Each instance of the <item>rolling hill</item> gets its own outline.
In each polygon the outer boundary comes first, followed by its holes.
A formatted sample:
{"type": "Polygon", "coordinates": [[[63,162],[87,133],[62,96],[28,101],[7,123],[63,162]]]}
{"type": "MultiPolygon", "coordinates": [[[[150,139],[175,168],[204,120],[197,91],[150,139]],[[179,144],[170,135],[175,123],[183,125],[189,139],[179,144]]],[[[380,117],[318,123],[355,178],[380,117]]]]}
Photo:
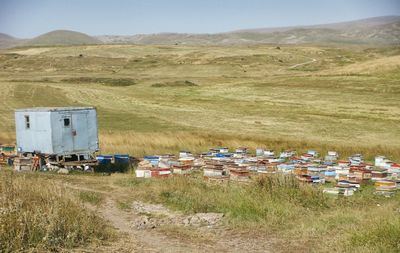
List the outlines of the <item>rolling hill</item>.
{"type": "Polygon", "coordinates": [[[400,43],[400,16],[386,16],[346,22],[309,26],[281,27],[239,30],[225,33],[213,34],[192,34],[170,33],[148,34],[128,36],[111,36],[113,35],[98,36],[97,38],[106,43],[124,43],[147,44],[209,44],[213,45],[236,44],[257,44],[262,43],[285,44],[359,44],[382,45],[395,45],[400,43]]]}
{"type": "Polygon", "coordinates": [[[101,44],[101,41],[86,34],[78,32],[65,30],[57,30],[47,33],[43,34],[37,37],[27,41],[22,45],[27,46],[38,46],[59,45],[74,45],[97,44],[101,44]]]}
{"type": "Polygon", "coordinates": [[[7,34],[1,33],[0,34],[0,49],[3,48],[9,48],[15,46],[21,42],[21,40],[13,37],[7,34]]]}

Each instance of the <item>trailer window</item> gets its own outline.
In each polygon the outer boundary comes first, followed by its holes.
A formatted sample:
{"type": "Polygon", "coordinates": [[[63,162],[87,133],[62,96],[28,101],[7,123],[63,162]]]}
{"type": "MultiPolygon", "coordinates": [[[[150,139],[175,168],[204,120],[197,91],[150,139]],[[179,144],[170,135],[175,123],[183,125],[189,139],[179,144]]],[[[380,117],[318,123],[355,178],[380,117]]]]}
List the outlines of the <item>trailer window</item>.
{"type": "Polygon", "coordinates": [[[70,118],[64,118],[63,122],[64,120],[64,127],[69,127],[70,125],[70,118]]]}
{"type": "Polygon", "coordinates": [[[30,129],[30,117],[27,115],[25,115],[25,123],[26,129],[30,129]]]}

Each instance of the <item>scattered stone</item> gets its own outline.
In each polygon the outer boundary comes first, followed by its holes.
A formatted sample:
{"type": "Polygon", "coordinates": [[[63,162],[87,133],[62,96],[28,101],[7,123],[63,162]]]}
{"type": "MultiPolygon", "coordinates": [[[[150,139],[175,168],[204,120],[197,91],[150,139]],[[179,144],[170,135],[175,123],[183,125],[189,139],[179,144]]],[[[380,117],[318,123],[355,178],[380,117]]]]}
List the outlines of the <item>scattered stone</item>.
{"type": "Polygon", "coordinates": [[[197,213],[193,215],[186,217],[182,223],[186,226],[192,225],[190,226],[212,226],[216,225],[221,221],[225,214],[221,213],[197,213]]]}
{"type": "Polygon", "coordinates": [[[160,226],[174,224],[172,225],[193,226],[197,226],[195,227],[204,226],[211,227],[219,224],[224,216],[224,213],[198,213],[191,215],[183,215],[181,212],[173,211],[160,204],[151,204],[140,202],[135,201],[132,205],[132,210],[140,216],[136,220],[132,222],[131,226],[134,228],[139,230],[144,229],[153,229],[160,226]]]}
{"type": "Polygon", "coordinates": [[[58,170],[57,173],[62,174],[69,174],[69,170],[64,168],[62,168],[58,170]]]}
{"type": "Polygon", "coordinates": [[[136,220],[132,223],[132,226],[139,230],[144,229],[153,229],[160,225],[155,222],[155,220],[147,216],[143,215],[144,216],[141,216],[136,220]]]}
{"type": "Polygon", "coordinates": [[[135,202],[132,203],[132,206],[131,206],[134,211],[138,213],[146,213],[160,215],[165,215],[169,216],[172,212],[172,211],[160,204],[152,204],[140,202],[135,201],[135,202]]]}

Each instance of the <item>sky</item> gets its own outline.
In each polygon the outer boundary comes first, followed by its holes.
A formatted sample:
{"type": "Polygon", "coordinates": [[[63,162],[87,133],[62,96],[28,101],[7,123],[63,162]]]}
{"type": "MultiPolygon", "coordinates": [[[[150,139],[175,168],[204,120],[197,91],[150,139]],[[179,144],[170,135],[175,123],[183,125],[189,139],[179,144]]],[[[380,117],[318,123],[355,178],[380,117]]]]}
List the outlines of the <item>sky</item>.
{"type": "Polygon", "coordinates": [[[370,17],[394,15],[400,16],[400,0],[242,0],[125,0],[0,0],[0,33],[5,33],[20,38],[31,38],[50,31],[61,29],[78,31],[92,35],[123,35],[146,34],[165,32],[192,33],[211,33],[226,32],[234,30],[252,28],[322,24],[361,19],[370,17]]]}

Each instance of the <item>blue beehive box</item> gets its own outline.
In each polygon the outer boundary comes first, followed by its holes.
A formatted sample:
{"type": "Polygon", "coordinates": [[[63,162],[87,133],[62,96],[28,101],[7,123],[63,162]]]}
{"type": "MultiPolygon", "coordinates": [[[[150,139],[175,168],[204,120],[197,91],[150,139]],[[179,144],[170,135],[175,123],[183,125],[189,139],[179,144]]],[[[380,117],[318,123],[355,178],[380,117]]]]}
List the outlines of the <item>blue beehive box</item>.
{"type": "Polygon", "coordinates": [[[112,161],[113,156],[111,155],[99,155],[95,157],[97,158],[96,159],[99,163],[100,164],[110,164],[112,161]]]}
{"type": "Polygon", "coordinates": [[[124,163],[128,164],[129,162],[129,155],[127,154],[116,154],[115,153],[114,158],[115,163],[124,163]]]}

